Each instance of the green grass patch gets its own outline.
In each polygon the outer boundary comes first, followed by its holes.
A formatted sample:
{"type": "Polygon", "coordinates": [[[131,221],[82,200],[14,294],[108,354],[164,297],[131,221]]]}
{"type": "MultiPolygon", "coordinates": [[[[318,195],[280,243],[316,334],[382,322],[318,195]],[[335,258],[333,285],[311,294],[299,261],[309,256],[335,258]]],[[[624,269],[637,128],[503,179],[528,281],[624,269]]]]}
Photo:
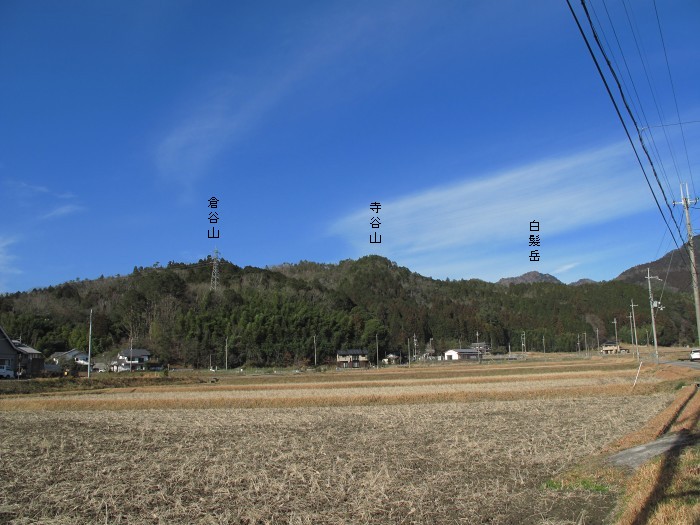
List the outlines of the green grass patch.
{"type": "Polygon", "coordinates": [[[565,491],[574,491],[583,490],[591,492],[604,493],[608,493],[611,487],[588,478],[579,478],[581,479],[568,480],[566,481],[562,480],[548,479],[543,483],[541,488],[544,490],[565,491]]]}

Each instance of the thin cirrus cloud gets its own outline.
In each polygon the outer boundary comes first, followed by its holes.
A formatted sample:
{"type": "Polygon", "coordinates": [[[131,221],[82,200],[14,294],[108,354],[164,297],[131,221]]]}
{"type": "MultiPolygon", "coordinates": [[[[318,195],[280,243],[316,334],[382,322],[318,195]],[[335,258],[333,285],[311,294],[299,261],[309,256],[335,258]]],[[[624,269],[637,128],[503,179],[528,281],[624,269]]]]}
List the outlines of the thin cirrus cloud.
{"type": "Polygon", "coordinates": [[[8,291],[8,279],[23,272],[15,266],[16,257],[13,253],[12,245],[16,243],[16,239],[12,237],[0,235],[0,294],[8,291]]]}
{"type": "Polygon", "coordinates": [[[43,220],[57,218],[65,216],[82,211],[84,208],[80,206],[72,204],[60,206],[45,214],[40,217],[43,220]]]}
{"type": "Polygon", "coordinates": [[[160,179],[178,184],[188,190],[194,183],[205,175],[212,164],[221,154],[235,147],[237,143],[262,126],[268,117],[287,103],[303,85],[321,71],[329,75],[327,65],[335,62],[346,53],[360,52],[372,47],[372,43],[393,39],[400,42],[403,37],[410,36],[412,24],[420,20],[425,7],[418,3],[405,3],[400,11],[378,3],[370,17],[365,13],[327,13],[320,15],[310,27],[316,27],[316,31],[299,39],[304,42],[294,51],[283,57],[265,57],[264,61],[277,64],[264,73],[257,71],[245,71],[232,75],[222,72],[212,83],[215,88],[201,90],[184,111],[187,116],[165,132],[155,148],[155,162],[160,179]]]}
{"type": "MultiPolygon", "coordinates": [[[[654,205],[644,184],[628,184],[638,181],[638,172],[630,162],[628,145],[618,144],[612,146],[542,161],[463,181],[455,184],[430,188],[415,194],[382,200],[381,220],[382,244],[369,244],[370,218],[373,214],[368,207],[341,218],[333,224],[328,233],[342,238],[351,246],[355,257],[367,253],[368,248],[417,271],[438,277],[458,277],[463,274],[465,254],[473,254],[474,262],[467,265],[473,270],[481,267],[477,274],[490,275],[495,268],[508,272],[508,256],[522,243],[523,231],[528,230],[530,221],[538,220],[550,240],[578,229],[637,213],[654,205]],[[620,188],[625,181],[625,205],[620,204],[620,188]]],[[[551,260],[551,270],[569,271],[579,263],[569,260],[551,260]]]]}

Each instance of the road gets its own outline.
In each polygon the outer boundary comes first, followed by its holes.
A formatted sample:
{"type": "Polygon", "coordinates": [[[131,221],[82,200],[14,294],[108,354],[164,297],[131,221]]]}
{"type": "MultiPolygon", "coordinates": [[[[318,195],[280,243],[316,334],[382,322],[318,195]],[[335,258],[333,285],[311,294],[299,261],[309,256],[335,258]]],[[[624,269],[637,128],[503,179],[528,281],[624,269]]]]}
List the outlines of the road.
{"type": "Polygon", "coordinates": [[[659,364],[667,364],[677,366],[685,367],[700,371],[700,362],[682,361],[674,360],[676,361],[665,361],[661,360],[663,361],[659,361],[659,364]]]}

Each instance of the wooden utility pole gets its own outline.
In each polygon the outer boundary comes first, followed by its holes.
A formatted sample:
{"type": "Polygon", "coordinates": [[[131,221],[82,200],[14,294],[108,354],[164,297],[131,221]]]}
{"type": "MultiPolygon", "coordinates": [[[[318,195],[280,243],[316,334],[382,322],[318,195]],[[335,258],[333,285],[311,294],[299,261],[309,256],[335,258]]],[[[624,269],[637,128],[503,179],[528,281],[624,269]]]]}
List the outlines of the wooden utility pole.
{"type": "Polygon", "coordinates": [[[378,342],[378,334],[375,334],[376,346],[376,353],[377,369],[381,368],[380,367],[379,355],[378,342]]]}

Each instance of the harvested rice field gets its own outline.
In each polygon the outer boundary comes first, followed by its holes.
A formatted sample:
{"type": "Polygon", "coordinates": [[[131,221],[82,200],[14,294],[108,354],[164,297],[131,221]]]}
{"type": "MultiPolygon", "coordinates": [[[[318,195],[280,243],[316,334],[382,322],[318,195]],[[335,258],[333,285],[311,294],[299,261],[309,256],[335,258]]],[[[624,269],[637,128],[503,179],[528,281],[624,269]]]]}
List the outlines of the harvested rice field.
{"type": "Polygon", "coordinates": [[[529,524],[606,523],[617,496],[614,489],[593,484],[565,491],[551,489],[551,479],[641,426],[671,403],[675,396],[668,378],[655,369],[643,370],[634,392],[635,362],[603,362],[529,365],[517,363],[496,366],[460,365],[408,370],[349,372],[253,378],[230,376],[215,384],[165,385],[0,397],[0,480],[0,523],[21,524],[275,524],[402,524],[529,524]]]}

